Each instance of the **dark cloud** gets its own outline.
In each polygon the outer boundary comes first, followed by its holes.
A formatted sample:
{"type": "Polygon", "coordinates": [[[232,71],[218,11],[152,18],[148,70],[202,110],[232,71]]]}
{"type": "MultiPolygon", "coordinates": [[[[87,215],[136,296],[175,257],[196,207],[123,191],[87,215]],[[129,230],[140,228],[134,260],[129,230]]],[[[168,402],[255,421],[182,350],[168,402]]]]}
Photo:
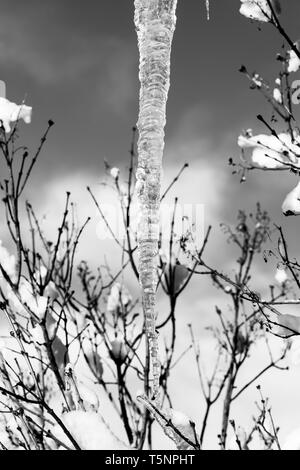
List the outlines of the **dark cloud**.
{"type": "MultiPolygon", "coordinates": [[[[92,184],[102,198],[99,184],[103,174],[103,158],[122,168],[126,167],[132,127],[136,122],[138,106],[138,58],[133,19],[133,0],[50,0],[3,0],[1,4],[0,27],[0,78],[7,82],[7,97],[15,101],[21,101],[26,93],[28,102],[34,110],[32,126],[22,126],[21,136],[34,150],[49,118],[55,119],[56,124],[34,172],[30,189],[27,193],[41,216],[47,213],[47,222],[54,232],[58,212],[63,204],[65,190],[72,189],[79,206],[82,201],[81,216],[94,215],[94,210],[85,192],[85,185],[92,184]]],[[[165,173],[165,186],[173,178],[184,162],[189,161],[191,165],[171,195],[178,194],[181,200],[190,203],[203,203],[205,207],[205,224],[213,223],[214,229],[209,253],[211,260],[226,269],[229,265],[229,254],[225,239],[220,233],[219,222],[235,223],[236,213],[240,207],[252,212],[258,200],[270,212],[276,222],[285,224],[291,248],[298,250],[298,220],[284,219],[280,212],[280,207],[285,195],[295,184],[295,177],[252,172],[246,184],[241,185],[228,166],[228,157],[238,158],[237,137],[242,129],[252,128],[259,133],[265,130],[255,117],[259,112],[269,117],[271,113],[260,95],[250,90],[246,78],[237,71],[242,64],[263,75],[272,84],[278,75],[279,65],[275,58],[283,43],[269,24],[259,28],[238,13],[240,0],[211,1],[211,20],[207,23],[204,0],[181,0],[178,6],[178,20],[172,57],[172,74],[166,134],[165,173]]],[[[189,293],[191,300],[182,304],[187,316],[178,320],[182,329],[195,313],[201,313],[201,328],[212,312],[217,293],[206,284],[201,286],[202,299],[198,298],[198,286],[194,284],[189,293]]],[[[288,8],[284,5],[282,20],[296,40],[300,37],[299,28],[300,5],[299,0],[288,0],[288,8]]],[[[82,248],[84,255],[97,259],[91,251],[102,251],[93,224],[82,248]]],[[[186,379],[195,395],[198,386],[189,375],[186,379]]],[[[104,246],[106,254],[114,253],[110,244],[104,246]]],[[[196,395],[190,406],[194,406],[196,395]]],[[[264,276],[259,277],[262,284],[264,276]]]]}

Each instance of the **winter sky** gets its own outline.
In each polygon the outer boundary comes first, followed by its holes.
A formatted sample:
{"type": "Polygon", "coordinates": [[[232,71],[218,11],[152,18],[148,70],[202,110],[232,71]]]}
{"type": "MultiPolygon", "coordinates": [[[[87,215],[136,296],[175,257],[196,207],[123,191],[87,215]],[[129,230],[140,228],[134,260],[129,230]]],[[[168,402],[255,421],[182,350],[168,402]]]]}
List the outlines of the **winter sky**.
{"type": "MultiPolygon", "coordinates": [[[[36,208],[40,216],[46,215],[51,231],[60,222],[57,218],[63,205],[65,191],[71,190],[78,207],[78,215],[81,220],[87,215],[95,216],[95,211],[85,189],[89,184],[102,201],[109,202],[111,197],[100,184],[104,177],[104,159],[123,170],[127,166],[132,126],[136,124],[138,107],[138,55],[133,20],[133,0],[50,0],[2,0],[0,22],[0,78],[7,83],[7,98],[18,103],[26,96],[26,102],[33,107],[33,123],[29,126],[22,125],[22,138],[34,149],[50,117],[56,123],[34,172],[31,186],[26,195],[36,208]]],[[[299,219],[283,219],[280,208],[286,193],[295,186],[296,176],[285,174],[250,173],[247,183],[241,185],[238,177],[232,176],[228,163],[228,157],[238,158],[237,138],[241,130],[251,128],[258,133],[265,131],[255,116],[260,113],[270,118],[271,113],[260,94],[251,90],[246,79],[238,70],[242,64],[264,76],[272,85],[280,68],[275,56],[281,49],[282,41],[277,32],[268,24],[260,28],[239,14],[240,0],[211,0],[211,21],[206,21],[205,0],[179,0],[177,28],[173,45],[171,87],[169,96],[164,169],[166,187],[185,161],[191,164],[170,196],[178,195],[183,203],[204,204],[206,225],[213,224],[214,231],[208,252],[211,262],[226,270],[230,260],[229,249],[219,227],[220,222],[234,223],[238,208],[253,210],[258,200],[278,224],[284,224],[290,245],[297,252],[299,219]]],[[[214,289],[201,285],[202,279],[198,279],[181,300],[179,324],[184,332],[185,324],[192,320],[205,348],[209,348],[205,326],[209,324],[219,295],[214,289]]],[[[274,374],[265,381],[265,391],[273,401],[275,415],[284,432],[300,424],[300,407],[293,408],[300,391],[299,379],[294,377],[300,370],[285,374],[286,389],[276,385],[281,376],[274,374]]],[[[182,410],[193,415],[202,409],[197,397],[198,383],[190,356],[178,370],[180,380],[190,391],[192,399],[186,404],[181,397],[182,389],[174,386],[174,396],[182,410]]],[[[112,242],[98,240],[93,223],[84,240],[81,254],[93,263],[106,253],[116,265],[120,260],[113,253],[112,242]]],[[[300,4],[298,0],[283,1],[282,20],[294,40],[299,38],[300,4]]],[[[253,389],[236,409],[236,414],[244,419],[254,407],[255,390],[253,389]]],[[[0,220],[0,239],[6,240],[5,228],[0,220]]],[[[183,333],[179,344],[183,348],[188,339],[183,333]]],[[[265,282],[264,274],[257,273],[259,282],[265,282]]],[[[220,424],[213,417],[213,427],[220,424]]]]}

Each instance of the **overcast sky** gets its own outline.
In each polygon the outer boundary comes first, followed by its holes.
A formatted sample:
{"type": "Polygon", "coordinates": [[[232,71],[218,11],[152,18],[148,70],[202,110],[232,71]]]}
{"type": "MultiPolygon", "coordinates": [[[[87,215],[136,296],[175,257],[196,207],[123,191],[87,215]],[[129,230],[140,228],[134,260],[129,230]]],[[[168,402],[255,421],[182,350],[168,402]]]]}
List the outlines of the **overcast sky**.
{"type": "MultiPolygon", "coordinates": [[[[2,0],[0,20],[0,78],[6,82],[8,99],[19,103],[26,95],[26,102],[33,107],[33,123],[29,126],[22,125],[22,139],[34,149],[50,117],[56,123],[34,172],[31,185],[26,195],[36,207],[40,216],[46,214],[52,229],[57,223],[57,215],[63,203],[65,191],[71,189],[79,208],[79,216],[95,215],[95,211],[86,193],[85,187],[90,184],[102,201],[109,201],[109,197],[99,184],[104,176],[104,158],[112,165],[123,169],[127,166],[132,126],[136,124],[138,108],[138,54],[133,19],[133,0],[127,0],[43,0],[2,0]]],[[[173,46],[171,87],[169,97],[164,166],[166,187],[186,160],[190,166],[170,196],[178,195],[183,203],[204,204],[206,225],[212,223],[215,230],[212,238],[211,257],[223,267],[228,264],[227,246],[220,233],[219,222],[234,222],[238,207],[251,211],[258,200],[268,210],[276,223],[285,224],[291,246],[296,249],[299,230],[299,220],[284,219],[279,208],[286,194],[296,184],[295,176],[258,173],[251,173],[246,184],[241,185],[228,166],[228,157],[238,158],[237,136],[244,129],[251,128],[258,133],[265,130],[256,119],[257,114],[262,113],[268,118],[271,114],[261,95],[250,90],[245,77],[238,72],[241,64],[261,74],[272,84],[278,75],[279,67],[276,57],[281,48],[282,42],[277,33],[269,24],[260,28],[239,14],[240,0],[211,0],[211,21],[206,21],[205,0],[179,0],[177,27],[173,46]]],[[[184,326],[191,318],[197,322],[200,334],[216,304],[215,290],[199,289],[193,284],[181,307],[185,317],[178,322],[184,326]]],[[[300,37],[299,25],[300,5],[299,0],[289,0],[287,9],[284,4],[282,19],[294,41],[300,37]]],[[[101,247],[109,251],[109,244],[99,243],[93,227],[85,239],[84,254],[95,260],[95,252],[102,256],[101,247]]],[[[279,404],[282,397],[279,393],[274,400],[283,427],[287,430],[292,419],[300,424],[299,406],[296,415],[291,404],[286,412],[279,404]]],[[[192,372],[188,377],[185,367],[181,371],[196,401],[197,383],[192,372]]],[[[253,400],[252,394],[244,405],[244,412],[253,400]]],[[[195,412],[193,399],[186,411],[195,412]]],[[[296,395],[295,389],[290,386],[290,393],[296,395]]],[[[3,227],[2,239],[7,238],[3,227]]]]}

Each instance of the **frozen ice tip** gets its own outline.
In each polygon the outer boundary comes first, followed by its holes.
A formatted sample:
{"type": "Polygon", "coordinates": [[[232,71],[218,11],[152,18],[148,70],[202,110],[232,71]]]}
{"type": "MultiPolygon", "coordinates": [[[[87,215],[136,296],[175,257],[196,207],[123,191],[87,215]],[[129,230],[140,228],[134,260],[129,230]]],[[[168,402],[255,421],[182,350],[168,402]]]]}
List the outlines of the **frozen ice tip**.
{"type": "Polygon", "coordinates": [[[0,98],[6,98],[6,85],[4,81],[0,80],[0,98]]]}
{"type": "Polygon", "coordinates": [[[209,22],[210,18],[210,5],[209,0],[206,0],[206,5],[207,19],[209,22]]]}

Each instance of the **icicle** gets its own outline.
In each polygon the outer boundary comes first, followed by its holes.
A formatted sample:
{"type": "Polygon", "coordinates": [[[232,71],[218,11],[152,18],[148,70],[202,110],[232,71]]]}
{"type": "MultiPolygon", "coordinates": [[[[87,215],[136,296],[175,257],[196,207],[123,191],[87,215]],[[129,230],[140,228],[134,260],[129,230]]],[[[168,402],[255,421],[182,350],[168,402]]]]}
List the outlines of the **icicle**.
{"type": "Polygon", "coordinates": [[[162,161],[164,145],[164,129],[166,121],[166,106],[170,81],[170,60],[172,40],[176,24],[176,12],[177,0],[135,0],[135,24],[137,32],[140,57],[140,66],[139,70],[140,88],[139,118],[137,125],[139,131],[138,152],[138,168],[136,174],[136,191],[140,206],[138,227],[139,269],[140,282],[142,289],[143,306],[147,336],[149,343],[152,367],[153,385],[152,396],[157,397],[159,389],[160,365],[158,354],[158,339],[155,326],[156,318],[155,310],[157,281],[157,263],[159,232],[159,214],[162,161]]]}
{"type": "Polygon", "coordinates": [[[6,98],[6,85],[4,81],[0,80],[0,98],[6,98]]]}
{"type": "Polygon", "coordinates": [[[206,6],[207,16],[207,20],[210,20],[210,5],[209,0],[206,0],[206,6]]]}

